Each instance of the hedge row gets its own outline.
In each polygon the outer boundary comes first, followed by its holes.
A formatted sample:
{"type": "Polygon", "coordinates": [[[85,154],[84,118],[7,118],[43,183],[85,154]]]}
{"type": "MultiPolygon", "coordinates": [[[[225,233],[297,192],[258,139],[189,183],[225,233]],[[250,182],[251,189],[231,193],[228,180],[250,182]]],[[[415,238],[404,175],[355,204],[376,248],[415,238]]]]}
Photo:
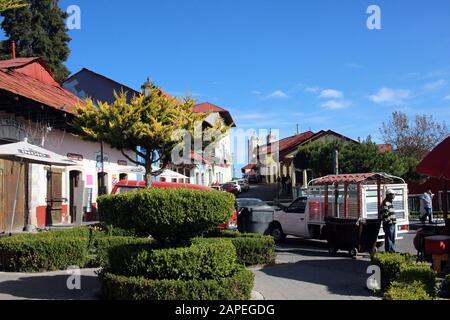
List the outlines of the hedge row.
{"type": "Polygon", "coordinates": [[[102,292],[105,299],[112,300],[249,300],[253,286],[254,276],[251,271],[243,269],[239,269],[231,276],[218,279],[196,280],[151,280],[140,277],[128,277],[105,272],[99,275],[102,285],[102,292]]]}
{"type": "Polygon", "coordinates": [[[392,253],[377,253],[372,256],[372,263],[379,266],[381,270],[381,288],[384,293],[384,298],[388,300],[416,300],[431,299],[437,296],[436,283],[436,274],[431,268],[429,264],[423,263],[417,263],[413,260],[412,256],[408,254],[392,253]]]}
{"type": "Polygon", "coordinates": [[[15,238],[5,238],[0,241],[0,270],[6,272],[39,272],[60,270],[64,270],[71,266],[78,266],[83,267],[88,261],[88,250],[87,243],[85,238],[72,238],[19,237],[15,238]]]}
{"type": "Polygon", "coordinates": [[[139,235],[150,235],[158,241],[174,244],[180,244],[199,235],[203,232],[226,222],[231,219],[235,204],[235,198],[231,194],[213,191],[204,191],[185,189],[152,188],[129,193],[115,195],[103,196],[98,199],[99,212],[101,221],[124,229],[135,229],[139,235]]]}
{"type": "Polygon", "coordinates": [[[226,230],[215,230],[206,234],[206,238],[200,238],[195,241],[214,241],[217,239],[230,239],[235,247],[238,261],[238,263],[248,266],[261,265],[266,265],[275,263],[275,259],[276,255],[275,250],[275,244],[273,237],[256,234],[247,234],[226,230]]]}
{"type": "Polygon", "coordinates": [[[441,293],[442,297],[446,298],[450,298],[450,274],[447,274],[445,278],[443,284],[442,282],[441,293]]]}
{"type": "Polygon", "coordinates": [[[155,249],[148,245],[137,245],[119,246],[110,250],[109,255],[109,265],[108,272],[118,275],[137,277],[142,277],[149,279],[183,280],[204,279],[217,279],[230,276],[236,269],[236,251],[233,245],[229,240],[218,240],[211,242],[202,242],[198,241],[189,247],[162,249],[155,249]]]}
{"type": "Polygon", "coordinates": [[[112,247],[133,244],[147,244],[153,241],[149,239],[130,237],[115,237],[107,236],[104,232],[97,228],[82,227],[77,228],[23,235],[9,238],[4,238],[0,239],[0,270],[7,272],[38,272],[62,270],[66,269],[71,266],[88,267],[93,267],[106,266],[108,250],[112,247]]]}
{"type": "Polygon", "coordinates": [[[394,281],[391,285],[388,291],[385,293],[384,298],[386,300],[432,300],[432,297],[428,294],[424,284],[420,281],[414,281],[410,283],[407,283],[399,281],[394,281]]]}

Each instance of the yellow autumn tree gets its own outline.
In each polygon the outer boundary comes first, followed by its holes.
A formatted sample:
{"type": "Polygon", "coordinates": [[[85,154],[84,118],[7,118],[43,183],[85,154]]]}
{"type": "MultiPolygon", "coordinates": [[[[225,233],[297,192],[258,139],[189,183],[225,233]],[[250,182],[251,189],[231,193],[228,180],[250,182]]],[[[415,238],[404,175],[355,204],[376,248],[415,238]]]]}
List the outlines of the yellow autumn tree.
{"type": "Polygon", "coordinates": [[[112,104],[99,102],[95,103],[91,99],[87,99],[85,104],[76,106],[74,120],[72,124],[77,130],[82,139],[90,141],[104,142],[121,151],[126,158],[133,163],[145,167],[147,186],[151,186],[151,177],[160,175],[171,159],[172,150],[181,142],[184,137],[174,134],[181,129],[194,133],[194,126],[205,121],[207,115],[192,112],[196,101],[189,98],[179,99],[169,96],[156,86],[152,85],[145,96],[141,95],[133,96],[128,102],[127,93],[115,94],[115,100],[112,104]],[[128,155],[126,151],[133,151],[138,157],[134,158],[128,155]],[[154,165],[161,169],[154,171],[154,165]]]}
{"type": "Polygon", "coordinates": [[[27,3],[25,0],[0,0],[0,12],[7,11],[5,10],[15,9],[19,8],[24,7],[28,4],[27,3]]]}

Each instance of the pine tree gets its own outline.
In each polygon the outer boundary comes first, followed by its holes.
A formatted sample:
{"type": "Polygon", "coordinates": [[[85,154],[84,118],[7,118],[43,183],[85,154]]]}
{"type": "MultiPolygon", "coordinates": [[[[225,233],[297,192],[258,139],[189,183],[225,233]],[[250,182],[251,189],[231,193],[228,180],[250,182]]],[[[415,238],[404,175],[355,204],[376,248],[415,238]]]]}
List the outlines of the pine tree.
{"type": "Polygon", "coordinates": [[[9,40],[5,46],[3,54],[10,56],[11,48],[11,41],[16,41],[16,47],[17,57],[43,57],[52,71],[56,79],[61,82],[66,79],[70,73],[63,63],[68,59],[70,52],[68,45],[71,39],[68,35],[65,21],[67,14],[59,8],[57,0],[28,0],[28,6],[3,12],[4,20],[1,26],[9,40]]]}

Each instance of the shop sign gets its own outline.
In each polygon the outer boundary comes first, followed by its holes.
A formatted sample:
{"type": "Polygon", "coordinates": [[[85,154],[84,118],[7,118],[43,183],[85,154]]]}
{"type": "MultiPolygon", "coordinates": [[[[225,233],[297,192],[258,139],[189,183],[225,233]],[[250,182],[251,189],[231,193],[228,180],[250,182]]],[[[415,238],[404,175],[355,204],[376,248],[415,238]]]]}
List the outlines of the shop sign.
{"type": "Polygon", "coordinates": [[[122,160],[118,160],[118,165],[121,166],[127,166],[128,165],[127,161],[122,160]]]}
{"type": "Polygon", "coordinates": [[[77,161],[83,161],[84,158],[83,155],[72,153],[68,153],[67,156],[70,160],[77,161]]]}

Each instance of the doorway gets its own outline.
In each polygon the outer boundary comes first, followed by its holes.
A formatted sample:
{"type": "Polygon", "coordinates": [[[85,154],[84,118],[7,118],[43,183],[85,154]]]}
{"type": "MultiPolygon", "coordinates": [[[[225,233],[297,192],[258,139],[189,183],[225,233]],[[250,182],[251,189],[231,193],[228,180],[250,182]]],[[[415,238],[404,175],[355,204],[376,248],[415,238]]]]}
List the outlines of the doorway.
{"type": "Polygon", "coordinates": [[[80,181],[82,174],[82,172],[78,171],[70,171],[69,178],[69,199],[70,207],[69,211],[70,217],[72,223],[76,222],[77,213],[79,213],[78,210],[82,210],[82,207],[79,207],[78,202],[79,195],[80,189],[80,181]]]}
{"type": "Polygon", "coordinates": [[[62,223],[62,206],[65,199],[62,198],[62,172],[57,172],[47,171],[47,207],[46,222],[47,226],[49,226],[62,223]]]}

